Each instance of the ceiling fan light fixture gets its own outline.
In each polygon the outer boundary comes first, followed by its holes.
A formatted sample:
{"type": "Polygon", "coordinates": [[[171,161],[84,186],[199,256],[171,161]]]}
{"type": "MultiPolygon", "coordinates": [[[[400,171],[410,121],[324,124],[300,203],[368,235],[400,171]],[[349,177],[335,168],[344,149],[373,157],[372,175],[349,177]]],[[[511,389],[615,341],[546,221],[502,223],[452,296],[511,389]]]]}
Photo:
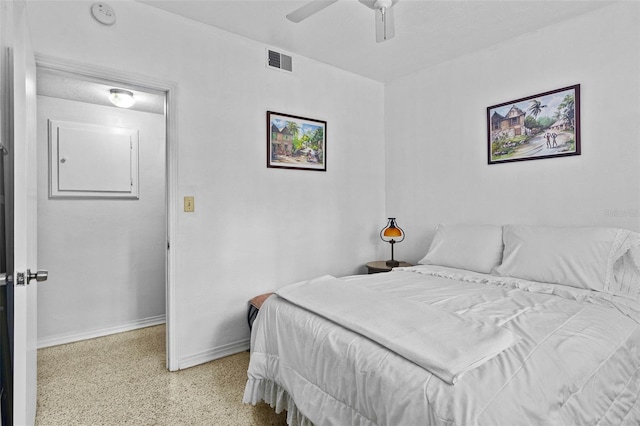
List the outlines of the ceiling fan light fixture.
{"type": "Polygon", "coordinates": [[[386,9],[390,8],[393,4],[393,1],[391,0],[376,0],[374,4],[374,7],[379,10],[386,9]]]}

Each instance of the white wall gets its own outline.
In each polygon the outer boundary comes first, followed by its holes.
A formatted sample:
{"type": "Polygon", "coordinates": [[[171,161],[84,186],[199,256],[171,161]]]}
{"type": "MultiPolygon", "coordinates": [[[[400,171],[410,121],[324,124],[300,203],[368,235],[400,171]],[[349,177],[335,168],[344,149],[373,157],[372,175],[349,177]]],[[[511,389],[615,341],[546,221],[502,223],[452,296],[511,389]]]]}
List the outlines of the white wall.
{"type": "Polygon", "coordinates": [[[38,347],[54,345],[165,321],[165,258],[166,236],[165,179],[165,115],[122,109],[42,96],[38,97],[38,260],[49,269],[49,280],[38,287],[38,347]],[[139,135],[139,199],[49,199],[47,119],[138,129],[139,135]]]}
{"type": "Polygon", "coordinates": [[[622,2],[499,44],[493,47],[416,73],[388,84],[385,93],[386,171],[387,211],[397,216],[408,235],[400,247],[408,253],[407,260],[417,261],[427,252],[435,225],[439,223],[512,223],[554,225],[611,226],[640,230],[640,169],[639,165],[640,69],[640,33],[639,4],[635,2],[622,2]],[[574,84],[581,84],[581,156],[487,165],[486,107],[574,84]]]}
{"type": "Polygon", "coordinates": [[[89,15],[90,2],[64,1],[33,1],[28,6],[35,52],[113,69],[126,69],[145,75],[178,83],[178,196],[195,195],[195,213],[182,213],[182,202],[170,207],[178,216],[177,240],[171,243],[177,254],[176,274],[177,338],[179,364],[183,367],[248,347],[247,299],[289,283],[323,274],[343,275],[363,271],[363,263],[376,258],[382,243],[377,235],[384,222],[384,85],[295,55],[293,74],[265,69],[265,46],[130,0],[112,2],[119,21],[112,27],[101,26],[89,15]],[[266,169],[266,110],[327,120],[327,172],[266,169]]]}

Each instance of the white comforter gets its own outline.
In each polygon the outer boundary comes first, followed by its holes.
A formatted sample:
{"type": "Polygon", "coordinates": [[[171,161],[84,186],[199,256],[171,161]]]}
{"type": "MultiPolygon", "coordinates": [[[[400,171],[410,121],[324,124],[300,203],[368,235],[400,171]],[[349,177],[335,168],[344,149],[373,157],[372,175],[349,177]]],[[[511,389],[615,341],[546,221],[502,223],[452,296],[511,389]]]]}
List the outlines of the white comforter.
{"type": "Polygon", "coordinates": [[[472,320],[433,305],[415,301],[355,284],[345,285],[344,281],[330,276],[324,277],[287,286],[277,291],[277,295],[294,304],[306,309],[370,339],[427,370],[449,384],[454,384],[465,372],[482,364],[519,341],[520,337],[500,326],[472,320]]]}
{"type": "Polygon", "coordinates": [[[262,307],[253,328],[251,359],[244,401],[250,403],[264,400],[279,409],[288,409],[290,424],[311,422],[317,425],[587,425],[640,425],[640,305],[634,300],[556,285],[536,283],[448,269],[423,266],[382,274],[341,278],[347,286],[359,286],[434,306],[472,320],[503,327],[522,338],[518,343],[478,367],[467,372],[452,386],[428,371],[372,341],[276,296],[269,298],[262,307]]]}

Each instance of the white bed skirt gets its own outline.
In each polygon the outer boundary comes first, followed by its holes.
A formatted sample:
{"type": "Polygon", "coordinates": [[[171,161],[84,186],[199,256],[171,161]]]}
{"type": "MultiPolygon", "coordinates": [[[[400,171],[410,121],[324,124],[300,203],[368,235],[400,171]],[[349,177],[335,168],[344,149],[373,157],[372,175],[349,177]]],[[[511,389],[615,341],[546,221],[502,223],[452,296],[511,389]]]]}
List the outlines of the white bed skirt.
{"type": "Polygon", "coordinates": [[[277,414],[285,410],[287,411],[287,424],[290,426],[313,426],[313,423],[300,412],[295,404],[294,400],[290,396],[287,391],[271,380],[249,378],[245,388],[245,392],[243,398],[243,403],[255,405],[259,402],[263,401],[271,406],[277,414]]]}

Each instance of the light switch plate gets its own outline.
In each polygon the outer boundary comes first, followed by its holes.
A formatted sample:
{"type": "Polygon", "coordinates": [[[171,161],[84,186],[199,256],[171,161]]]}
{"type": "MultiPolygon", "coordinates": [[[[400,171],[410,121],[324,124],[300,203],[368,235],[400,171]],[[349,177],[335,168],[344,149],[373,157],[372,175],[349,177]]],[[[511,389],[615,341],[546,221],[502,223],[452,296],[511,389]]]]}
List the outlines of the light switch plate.
{"type": "Polygon", "coordinates": [[[194,212],[195,208],[194,201],[194,197],[192,196],[185,196],[184,199],[184,212],[194,212]]]}

